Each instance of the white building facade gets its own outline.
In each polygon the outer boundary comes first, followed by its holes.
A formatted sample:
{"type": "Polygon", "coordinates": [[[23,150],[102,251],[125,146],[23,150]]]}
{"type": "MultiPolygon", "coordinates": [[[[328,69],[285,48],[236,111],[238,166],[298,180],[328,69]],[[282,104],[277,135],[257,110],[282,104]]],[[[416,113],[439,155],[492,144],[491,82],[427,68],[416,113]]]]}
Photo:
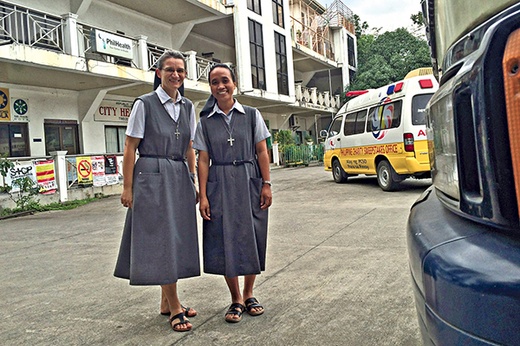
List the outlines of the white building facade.
{"type": "Polygon", "coordinates": [[[130,0],[58,0],[50,1],[30,0],[0,1],[0,155],[21,158],[43,158],[55,151],[67,151],[67,155],[121,154],[123,150],[125,129],[132,103],[136,97],[151,91],[153,86],[155,63],[165,49],[179,50],[187,57],[187,75],[184,93],[200,111],[210,92],[207,77],[208,68],[215,62],[230,63],[236,72],[238,81],[236,98],[244,104],[258,107],[272,132],[282,129],[293,129],[301,140],[307,135],[313,136],[328,125],[332,115],[340,108],[340,95],[356,71],[356,41],[349,9],[339,0],[327,9],[315,0],[159,0],[150,1],[130,0]]]}

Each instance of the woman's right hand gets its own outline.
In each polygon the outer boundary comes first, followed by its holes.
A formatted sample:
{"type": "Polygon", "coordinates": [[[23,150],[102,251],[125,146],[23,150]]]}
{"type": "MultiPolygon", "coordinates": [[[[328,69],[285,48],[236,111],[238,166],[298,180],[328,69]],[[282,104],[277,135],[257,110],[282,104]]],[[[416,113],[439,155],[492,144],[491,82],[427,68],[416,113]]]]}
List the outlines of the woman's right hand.
{"type": "Polygon", "coordinates": [[[206,196],[202,197],[203,196],[200,196],[199,207],[200,213],[203,219],[208,221],[211,220],[210,215],[210,207],[209,202],[206,196]]]}
{"type": "Polygon", "coordinates": [[[121,195],[121,202],[124,207],[132,208],[133,198],[131,189],[123,189],[123,191],[121,195]]]}

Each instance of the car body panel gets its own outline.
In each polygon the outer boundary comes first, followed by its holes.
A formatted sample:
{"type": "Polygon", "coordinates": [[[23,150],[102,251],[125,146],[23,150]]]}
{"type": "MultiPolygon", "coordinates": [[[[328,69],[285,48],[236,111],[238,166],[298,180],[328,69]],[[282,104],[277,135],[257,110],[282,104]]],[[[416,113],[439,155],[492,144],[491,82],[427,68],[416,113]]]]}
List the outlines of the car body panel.
{"type": "Polygon", "coordinates": [[[414,283],[417,309],[423,331],[423,337],[430,340],[436,345],[468,344],[460,342],[459,336],[478,344],[496,344],[516,345],[520,344],[520,259],[520,238],[514,234],[462,218],[443,207],[432,187],[413,208],[408,222],[407,239],[409,247],[410,267],[414,283]]]}

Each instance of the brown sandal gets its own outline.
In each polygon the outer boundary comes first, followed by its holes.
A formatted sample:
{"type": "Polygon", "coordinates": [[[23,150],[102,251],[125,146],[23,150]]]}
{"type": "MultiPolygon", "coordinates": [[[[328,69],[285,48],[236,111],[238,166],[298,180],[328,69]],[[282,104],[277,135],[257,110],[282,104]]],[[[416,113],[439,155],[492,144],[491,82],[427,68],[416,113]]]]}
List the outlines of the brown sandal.
{"type": "Polygon", "coordinates": [[[186,332],[191,330],[193,328],[190,326],[185,329],[175,328],[180,325],[185,324],[187,325],[188,322],[190,322],[185,316],[184,312],[178,313],[180,314],[175,315],[169,319],[169,322],[173,330],[177,332],[186,332]],[[174,324],[172,323],[176,320],[180,321],[174,324]]]}

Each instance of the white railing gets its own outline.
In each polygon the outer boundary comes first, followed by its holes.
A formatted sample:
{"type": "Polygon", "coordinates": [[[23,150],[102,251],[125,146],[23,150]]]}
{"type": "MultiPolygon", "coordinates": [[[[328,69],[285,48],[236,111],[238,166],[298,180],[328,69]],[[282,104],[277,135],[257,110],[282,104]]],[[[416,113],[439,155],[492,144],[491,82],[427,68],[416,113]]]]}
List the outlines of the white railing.
{"type": "Polygon", "coordinates": [[[31,10],[15,5],[1,2],[0,5],[0,43],[11,43],[15,42],[35,47],[64,52],[64,40],[63,23],[60,17],[51,16],[44,13],[31,10]]]}
{"type": "Polygon", "coordinates": [[[314,107],[321,108],[323,107],[328,108],[337,108],[340,103],[340,95],[330,95],[330,91],[320,91],[315,87],[306,87],[301,85],[301,83],[297,83],[295,86],[295,97],[297,102],[302,106],[314,107]]]}
{"type": "Polygon", "coordinates": [[[167,48],[156,45],[155,44],[147,43],[147,55],[149,70],[153,70],[157,67],[155,65],[160,57],[164,52],[167,48]]]}

